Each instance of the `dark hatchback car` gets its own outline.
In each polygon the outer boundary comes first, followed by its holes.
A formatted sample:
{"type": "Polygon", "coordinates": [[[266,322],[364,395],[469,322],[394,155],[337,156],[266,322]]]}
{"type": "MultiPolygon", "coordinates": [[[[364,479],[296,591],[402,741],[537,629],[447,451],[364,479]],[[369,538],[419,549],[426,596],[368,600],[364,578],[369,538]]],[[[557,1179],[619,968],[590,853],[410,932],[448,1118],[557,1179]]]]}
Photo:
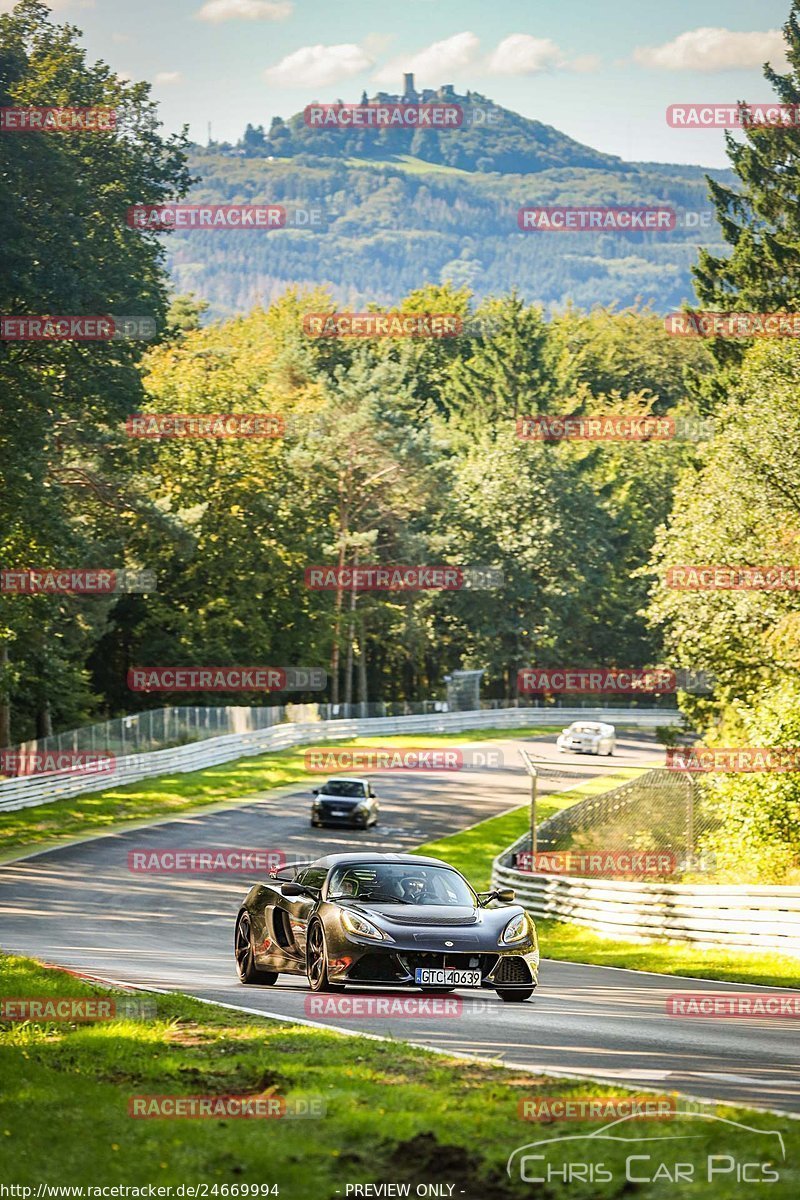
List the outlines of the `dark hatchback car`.
{"type": "Polygon", "coordinates": [[[364,828],[377,823],[379,811],[378,799],[369,781],[361,778],[350,778],[340,777],[328,780],[321,788],[314,789],[310,823],[312,827],[329,826],[344,826],[354,828],[364,828]]]}
{"type": "Polygon", "coordinates": [[[282,869],[265,882],[253,886],[238,911],[235,934],[235,953],[239,979],[246,984],[274,985],[280,974],[306,977],[314,992],[337,992],[349,985],[380,985],[442,992],[460,988],[494,989],[504,1001],[527,1001],[537,984],[539,949],[534,921],[514,899],[513,890],[477,894],[457,870],[441,860],[417,855],[353,852],[329,855],[304,866],[282,869]],[[498,900],[503,907],[488,907],[498,900]]]}

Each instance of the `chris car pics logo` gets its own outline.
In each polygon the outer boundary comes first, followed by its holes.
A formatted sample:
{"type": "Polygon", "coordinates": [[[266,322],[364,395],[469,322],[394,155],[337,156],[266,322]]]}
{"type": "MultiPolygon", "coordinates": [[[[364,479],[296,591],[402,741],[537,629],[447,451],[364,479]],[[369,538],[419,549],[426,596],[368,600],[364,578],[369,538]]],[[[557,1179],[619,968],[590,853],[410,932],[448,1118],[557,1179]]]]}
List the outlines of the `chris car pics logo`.
{"type": "MultiPolygon", "coordinates": [[[[678,1133],[654,1134],[641,1130],[641,1118],[636,1115],[624,1116],[588,1134],[565,1135],[533,1141],[514,1150],[506,1163],[509,1177],[530,1184],[614,1184],[629,1191],[645,1185],[655,1186],[719,1184],[735,1185],[776,1183],[781,1179],[779,1168],[786,1161],[783,1135],[775,1129],[760,1129],[703,1112],[681,1114],[688,1127],[678,1133]]],[[[708,1191],[698,1190],[698,1195],[709,1195],[708,1191]]]]}

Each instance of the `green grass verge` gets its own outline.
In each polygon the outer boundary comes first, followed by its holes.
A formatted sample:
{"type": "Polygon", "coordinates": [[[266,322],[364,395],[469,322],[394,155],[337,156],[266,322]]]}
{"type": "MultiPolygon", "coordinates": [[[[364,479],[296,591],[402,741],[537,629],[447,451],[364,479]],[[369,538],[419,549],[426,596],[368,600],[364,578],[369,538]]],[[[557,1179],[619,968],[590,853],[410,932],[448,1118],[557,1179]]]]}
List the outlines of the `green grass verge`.
{"type": "Polygon", "coordinates": [[[646,943],[620,941],[567,922],[536,919],[542,954],[548,958],[667,974],[692,976],[704,979],[785,987],[797,989],[800,982],[800,960],[780,954],[721,948],[702,949],[687,943],[668,942],[646,943]]]}
{"type": "MultiPolygon", "coordinates": [[[[0,1022],[0,1180],[19,1185],[209,1185],[207,1195],[242,1195],[243,1185],[276,1185],[283,1200],[331,1200],[345,1195],[346,1184],[409,1183],[445,1183],[466,1200],[514,1200],[518,1197],[615,1197],[641,1191],[624,1180],[625,1154],[652,1151],[652,1142],[638,1148],[604,1143],[594,1160],[581,1142],[583,1161],[604,1161],[615,1181],[583,1187],[556,1181],[542,1191],[507,1177],[504,1163],[513,1149],[540,1138],[592,1133],[605,1122],[533,1123],[519,1118],[522,1098],[626,1097],[634,1093],[614,1086],[544,1078],[531,1073],[448,1059],[399,1043],[379,1042],[240,1014],[174,994],[156,997],[155,1019],[97,1021],[85,1024],[0,1022]],[[288,1106],[325,1104],[325,1115],[314,1119],[135,1119],[127,1115],[131,1096],[283,1096],[288,1106]]],[[[746,1162],[773,1161],[781,1178],[768,1193],[778,1200],[799,1194],[800,1126],[787,1119],[726,1106],[705,1111],[764,1131],[780,1129],[786,1140],[787,1167],[775,1160],[773,1138],[680,1113],[670,1119],[629,1121],[626,1135],[638,1138],[693,1134],[697,1141],[663,1142],[657,1160],[704,1163],[707,1154],[732,1154],[746,1162]]],[[[0,994],[4,997],[114,996],[113,992],[20,958],[0,960],[0,994]]],[[[712,1194],[700,1185],[662,1182],[641,1193],[655,1200],[712,1194]]],[[[724,1177],[713,1188],[714,1200],[741,1200],[741,1184],[724,1177]]]]}
{"type": "MultiPolygon", "coordinates": [[[[641,943],[615,939],[571,923],[537,918],[541,954],[551,959],[724,981],[796,988],[800,979],[800,961],[779,954],[720,948],[705,949],[675,942],[641,943]]],[[[529,828],[530,809],[527,805],[480,823],[446,838],[426,843],[416,848],[417,852],[441,858],[455,866],[480,890],[489,889],[492,860],[529,828]]],[[[639,773],[641,769],[629,768],[610,778],[595,779],[576,788],[540,799],[538,805],[539,821],[590,795],[598,794],[639,773]]]]}
{"type": "MultiPolygon", "coordinates": [[[[127,785],[52,802],[32,808],[0,814],[0,861],[26,849],[34,849],[111,831],[126,824],[139,823],[184,813],[208,806],[252,797],[284,786],[308,784],[309,790],[321,776],[309,774],[304,765],[305,746],[237,760],[194,772],[167,774],[127,785]]],[[[386,746],[411,748],[445,744],[468,744],[490,740],[529,737],[552,733],[559,728],[554,726],[510,731],[493,728],[467,732],[335,740],[336,746],[353,747],[386,746]]],[[[320,740],[319,745],[330,744],[334,739],[320,740]]]]}

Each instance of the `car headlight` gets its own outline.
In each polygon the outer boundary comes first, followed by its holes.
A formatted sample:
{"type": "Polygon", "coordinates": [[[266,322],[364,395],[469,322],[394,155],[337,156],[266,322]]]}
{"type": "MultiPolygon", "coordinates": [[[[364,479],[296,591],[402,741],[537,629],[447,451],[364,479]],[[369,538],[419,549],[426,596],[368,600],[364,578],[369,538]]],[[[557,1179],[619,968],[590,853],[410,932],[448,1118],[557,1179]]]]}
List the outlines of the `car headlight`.
{"type": "Polygon", "coordinates": [[[513,918],[508,922],[501,935],[500,941],[506,944],[512,944],[528,940],[530,931],[527,915],[522,913],[513,918]]]}
{"type": "Polygon", "coordinates": [[[342,922],[346,930],[358,936],[375,940],[393,940],[364,917],[345,909],[342,913],[342,922]]]}

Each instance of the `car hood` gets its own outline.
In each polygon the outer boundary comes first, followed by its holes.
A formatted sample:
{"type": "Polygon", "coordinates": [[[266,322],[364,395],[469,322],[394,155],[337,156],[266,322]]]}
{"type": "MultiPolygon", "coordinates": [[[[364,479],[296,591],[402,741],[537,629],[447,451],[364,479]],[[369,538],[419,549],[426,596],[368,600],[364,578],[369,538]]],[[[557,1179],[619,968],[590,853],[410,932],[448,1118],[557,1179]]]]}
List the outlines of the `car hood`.
{"type": "Polygon", "coordinates": [[[497,909],[484,909],[471,906],[382,904],[369,902],[347,901],[346,906],[374,921],[390,933],[415,930],[426,931],[434,929],[477,929],[493,937],[502,930],[512,917],[523,911],[520,905],[512,905],[497,909]]]}

